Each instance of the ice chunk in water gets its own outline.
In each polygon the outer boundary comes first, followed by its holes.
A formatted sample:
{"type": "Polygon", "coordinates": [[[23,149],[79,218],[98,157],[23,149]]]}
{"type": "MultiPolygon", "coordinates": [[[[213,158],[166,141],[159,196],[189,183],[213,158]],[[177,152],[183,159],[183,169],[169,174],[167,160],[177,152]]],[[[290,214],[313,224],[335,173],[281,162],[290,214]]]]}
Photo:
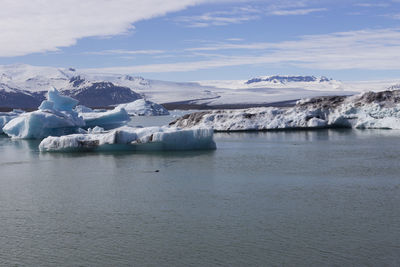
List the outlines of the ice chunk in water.
{"type": "Polygon", "coordinates": [[[89,113],[94,112],[94,110],[90,108],[83,105],[77,105],[74,110],[79,113],[89,113]]]}
{"type": "Polygon", "coordinates": [[[60,111],[72,111],[73,108],[77,105],[79,101],[70,97],[66,96],[60,95],[57,89],[53,88],[48,91],[48,95],[47,97],[48,101],[50,101],[54,103],[54,109],[60,111]]]}
{"type": "Polygon", "coordinates": [[[33,112],[25,113],[11,120],[3,127],[3,131],[8,135],[14,138],[33,139],[40,139],[52,135],[58,136],[77,132],[79,127],[85,126],[84,120],[78,116],[78,113],[72,110],[78,101],[72,98],[60,95],[56,89],[51,89],[48,93],[48,99],[42,102],[38,110],[33,112]]]}
{"type": "Polygon", "coordinates": [[[114,128],[119,127],[127,123],[131,119],[125,109],[118,107],[112,110],[104,112],[84,112],[78,114],[85,120],[86,127],[91,128],[98,126],[106,129],[110,129],[114,128]]]}
{"type": "Polygon", "coordinates": [[[138,100],[128,103],[118,105],[118,107],[126,109],[129,115],[140,116],[154,116],[165,115],[169,115],[169,112],[163,106],[153,102],[143,99],[138,99],[138,100]]]}
{"type": "Polygon", "coordinates": [[[76,132],[79,127],[83,127],[85,124],[83,120],[75,114],[53,110],[40,110],[32,112],[25,113],[16,118],[15,118],[10,121],[3,127],[3,131],[8,135],[14,138],[33,139],[40,139],[52,135],[58,136],[66,134],[70,134],[76,132]]]}
{"type": "Polygon", "coordinates": [[[16,109],[12,110],[14,111],[8,112],[0,112],[0,134],[4,133],[3,132],[3,128],[8,122],[17,117],[23,113],[24,113],[24,111],[16,109]]]}
{"type": "Polygon", "coordinates": [[[216,145],[213,139],[213,130],[209,128],[205,129],[199,128],[182,130],[178,128],[159,127],[136,128],[125,126],[106,132],[97,132],[85,134],[75,134],[58,137],[47,137],[40,143],[39,147],[40,151],[86,151],[90,150],[97,151],[124,150],[141,151],[154,150],[158,151],[169,150],[182,150],[215,149],[216,145]]]}

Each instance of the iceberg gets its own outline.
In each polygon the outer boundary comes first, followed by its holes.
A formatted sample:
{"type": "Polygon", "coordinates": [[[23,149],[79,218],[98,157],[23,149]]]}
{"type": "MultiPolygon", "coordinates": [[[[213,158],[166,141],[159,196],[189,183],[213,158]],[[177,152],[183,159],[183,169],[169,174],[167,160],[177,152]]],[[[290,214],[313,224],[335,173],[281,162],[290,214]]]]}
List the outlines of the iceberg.
{"type": "Polygon", "coordinates": [[[83,151],[140,151],[201,150],[215,149],[216,145],[213,139],[213,130],[209,128],[180,129],[163,126],[164,127],[157,127],[137,128],[126,126],[108,131],[105,131],[98,127],[94,129],[89,129],[88,133],[84,134],[74,134],[57,137],[50,136],[42,140],[39,146],[40,151],[45,152],[60,152],[83,151]]]}
{"type": "Polygon", "coordinates": [[[48,91],[47,96],[47,101],[45,100],[44,102],[51,102],[53,103],[53,107],[52,109],[60,111],[64,111],[71,112],[76,105],[77,105],[79,101],[70,97],[61,95],[57,89],[53,88],[48,91]]]}
{"type": "Polygon", "coordinates": [[[42,102],[37,111],[21,114],[10,119],[4,118],[5,124],[3,128],[4,133],[14,138],[29,139],[42,139],[49,136],[59,136],[83,132],[82,128],[92,128],[97,126],[106,129],[110,129],[122,126],[130,120],[128,113],[122,108],[116,108],[112,110],[104,112],[96,112],[89,108],[84,106],[77,106],[78,101],[70,97],[61,95],[56,89],[50,89],[47,96],[47,99],[42,102]]]}
{"type": "Polygon", "coordinates": [[[127,123],[130,119],[129,115],[124,108],[117,107],[112,110],[104,112],[80,112],[79,114],[83,119],[85,123],[85,128],[92,128],[97,126],[106,129],[111,129],[119,127],[127,123]]]}
{"type": "Polygon", "coordinates": [[[237,110],[218,110],[199,112],[185,115],[170,123],[170,126],[183,128],[202,127],[210,127],[217,131],[246,131],[269,130],[292,129],[328,128],[389,129],[400,129],[400,90],[386,91],[376,93],[370,92],[349,97],[343,96],[320,97],[302,100],[298,101],[294,107],[286,108],[262,107],[264,108],[253,108],[237,110]]]}
{"type": "Polygon", "coordinates": [[[4,133],[3,132],[3,128],[8,122],[17,117],[23,113],[25,112],[23,110],[15,109],[13,111],[9,112],[0,112],[0,134],[4,133]]]}
{"type": "Polygon", "coordinates": [[[163,107],[162,105],[143,99],[138,99],[138,100],[128,103],[118,105],[117,107],[122,108],[123,108],[127,111],[129,115],[138,116],[154,116],[165,115],[169,115],[169,114],[168,110],[163,107]]]}
{"type": "Polygon", "coordinates": [[[51,135],[59,136],[61,135],[73,133],[77,131],[79,127],[83,127],[85,125],[83,120],[76,114],[71,114],[54,110],[40,110],[32,112],[25,113],[10,121],[3,127],[3,131],[12,138],[31,139],[41,139],[51,135]]]}
{"type": "Polygon", "coordinates": [[[95,112],[94,110],[90,108],[83,105],[78,105],[74,108],[74,112],[75,111],[79,113],[88,113],[95,112]]]}
{"type": "Polygon", "coordinates": [[[78,113],[72,110],[78,101],[69,97],[60,95],[58,91],[54,88],[49,90],[47,97],[40,105],[39,110],[21,114],[17,117],[7,122],[7,124],[3,127],[3,131],[12,138],[31,139],[41,139],[51,135],[58,136],[77,132],[79,127],[83,127],[85,124],[84,120],[78,116],[78,113]]]}

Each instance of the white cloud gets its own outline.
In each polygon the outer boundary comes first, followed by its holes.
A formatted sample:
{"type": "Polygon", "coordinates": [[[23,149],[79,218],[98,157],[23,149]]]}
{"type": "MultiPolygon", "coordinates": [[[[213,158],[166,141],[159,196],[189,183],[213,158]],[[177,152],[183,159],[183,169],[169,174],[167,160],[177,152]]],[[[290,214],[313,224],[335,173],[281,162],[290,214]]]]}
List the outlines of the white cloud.
{"type": "MultiPolygon", "coordinates": [[[[246,2],[251,2],[253,5],[234,7],[230,9],[226,9],[219,11],[208,12],[195,16],[181,16],[174,19],[174,21],[186,27],[194,27],[225,26],[231,24],[238,24],[253,20],[259,19],[266,16],[278,16],[301,15],[307,15],[311,13],[327,11],[327,8],[308,8],[312,1],[308,0],[286,0],[282,1],[266,0],[254,0],[246,2]]],[[[321,0],[318,3],[326,2],[330,0],[321,0]]],[[[247,1],[238,1],[242,3],[247,1]]]]}
{"type": "Polygon", "coordinates": [[[382,8],[390,6],[390,4],[388,3],[358,3],[354,4],[355,6],[368,8],[373,7],[382,7],[382,8]]]}
{"type": "Polygon", "coordinates": [[[174,21],[186,27],[192,27],[196,28],[214,26],[225,26],[231,24],[238,24],[253,20],[259,19],[264,16],[277,16],[300,15],[307,15],[311,13],[326,11],[329,9],[325,8],[305,8],[310,4],[305,0],[290,0],[282,1],[265,0],[261,1],[257,1],[253,3],[262,2],[263,4],[257,4],[253,6],[247,5],[249,6],[234,7],[227,10],[208,12],[195,16],[181,16],[174,19],[174,21]]]}
{"type": "Polygon", "coordinates": [[[259,17],[260,10],[250,7],[236,7],[228,11],[226,10],[222,11],[208,12],[201,15],[195,16],[183,16],[175,18],[174,20],[179,23],[187,27],[196,27],[194,28],[213,26],[223,26],[231,24],[236,24],[260,18],[259,17]]]}
{"type": "Polygon", "coordinates": [[[133,28],[132,23],[142,20],[164,15],[169,12],[177,11],[193,5],[211,1],[208,0],[111,0],[6,0],[2,0],[0,11],[0,27],[1,31],[0,46],[0,57],[19,56],[37,52],[55,51],[62,47],[74,45],[78,39],[85,37],[91,37],[108,36],[126,33],[133,28]]]}
{"type": "Polygon", "coordinates": [[[229,38],[225,40],[230,41],[235,41],[239,42],[240,41],[244,41],[244,39],[242,38],[229,38]]]}
{"type": "Polygon", "coordinates": [[[325,8],[311,8],[309,9],[299,9],[281,10],[275,10],[270,12],[270,15],[284,16],[291,15],[306,15],[312,13],[326,11],[328,10],[325,8]]]}
{"type": "Polygon", "coordinates": [[[387,14],[383,16],[385,17],[396,20],[400,20],[400,13],[396,13],[398,14],[387,14]]]}
{"type": "Polygon", "coordinates": [[[164,50],[129,50],[116,49],[112,50],[104,50],[100,51],[86,52],[82,54],[93,55],[148,55],[161,54],[165,52],[164,50]]]}
{"type": "Polygon", "coordinates": [[[98,69],[92,69],[92,71],[110,72],[115,73],[177,72],[194,71],[204,69],[210,69],[222,67],[261,64],[273,64],[298,66],[307,68],[336,70],[353,69],[383,70],[396,69],[400,69],[400,29],[383,29],[379,30],[369,30],[342,32],[329,34],[304,36],[295,41],[289,41],[273,43],[231,44],[230,43],[213,46],[196,48],[192,48],[191,51],[217,51],[231,49],[243,49],[241,55],[245,55],[248,49],[251,53],[258,49],[257,56],[253,54],[242,56],[232,56],[221,54],[210,59],[187,62],[177,62],[173,63],[141,65],[128,67],[118,67],[98,69]]]}

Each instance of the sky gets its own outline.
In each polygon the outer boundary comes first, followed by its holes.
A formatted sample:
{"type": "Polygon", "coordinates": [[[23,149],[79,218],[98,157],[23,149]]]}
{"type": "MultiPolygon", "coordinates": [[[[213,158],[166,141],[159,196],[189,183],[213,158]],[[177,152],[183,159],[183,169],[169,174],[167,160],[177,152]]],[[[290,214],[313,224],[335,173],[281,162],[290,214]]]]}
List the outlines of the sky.
{"type": "Polygon", "coordinates": [[[247,79],[259,76],[280,74],[289,75],[321,75],[342,81],[400,79],[400,0],[284,0],[278,1],[266,0],[115,0],[1,0],[0,17],[0,65],[21,63],[40,66],[70,67],[96,72],[129,74],[152,79],[179,81],[224,80],[247,79]]]}

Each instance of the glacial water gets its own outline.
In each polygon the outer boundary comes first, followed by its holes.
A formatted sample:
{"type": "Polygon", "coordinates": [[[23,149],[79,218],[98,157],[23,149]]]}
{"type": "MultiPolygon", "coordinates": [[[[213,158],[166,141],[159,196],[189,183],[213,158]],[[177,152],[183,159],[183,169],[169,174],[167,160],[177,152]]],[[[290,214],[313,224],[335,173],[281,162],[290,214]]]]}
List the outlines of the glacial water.
{"type": "MultiPolygon", "coordinates": [[[[400,131],[380,130],[322,130],[316,131],[216,134],[217,151],[138,153],[39,153],[37,141],[16,141],[0,136],[0,266],[324,266],[328,265],[347,266],[400,266],[400,131]]],[[[131,124],[162,123],[162,118],[139,118],[131,124]]]]}

